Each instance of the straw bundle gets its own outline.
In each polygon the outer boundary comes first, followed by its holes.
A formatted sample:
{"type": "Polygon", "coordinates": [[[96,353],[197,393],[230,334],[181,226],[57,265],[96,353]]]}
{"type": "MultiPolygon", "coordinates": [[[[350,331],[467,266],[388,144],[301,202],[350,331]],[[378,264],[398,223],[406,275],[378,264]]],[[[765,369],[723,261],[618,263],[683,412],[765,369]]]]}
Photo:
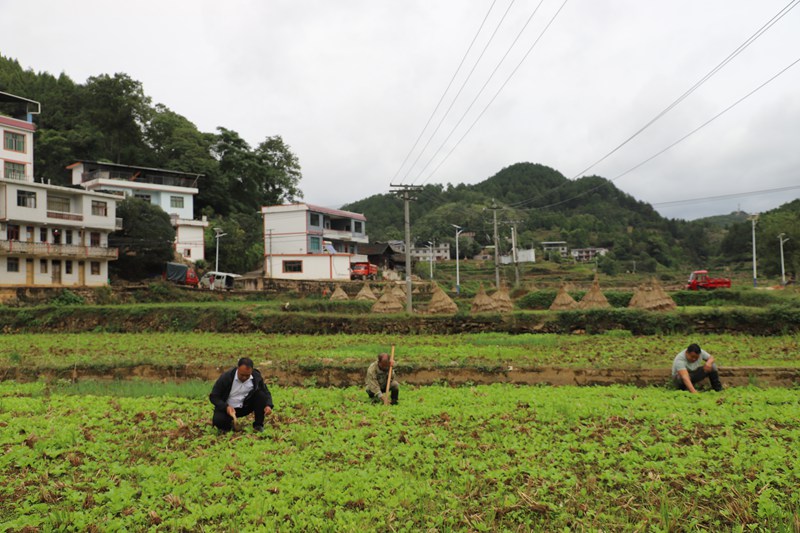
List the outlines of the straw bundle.
{"type": "Polygon", "coordinates": [[[375,313],[394,313],[401,312],[405,309],[403,303],[394,295],[392,291],[388,290],[372,305],[371,311],[375,313]]]}
{"type": "Polygon", "coordinates": [[[458,311],[458,307],[454,302],[435,282],[431,300],[426,311],[430,314],[453,314],[458,311]]]}
{"type": "Polygon", "coordinates": [[[578,305],[579,309],[591,309],[610,308],[611,306],[608,301],[599,288],[599,281],[596,275],[591,288],[584,296],[578,305]]]}
{"type": "Polygon", "coordinates": [[[494,293],[491,298],[495,305],[498,312],[503,313],[511,313],[514,309],[514,304],[510,296],[507,288],[502,287],[494,293]]]}
{"type": "Polygon", "coordinates": [[[406,298],[406,294],[402,286],[400,285],[395,284],[393,288],[392,287],[392,291],[395,297],[401,300],[405,300],[406,298]]]}
{"type": "Polygon", "coordinates": [[[490,312],[497,312],[497,307],[495,302],[486,293],[482,285],[480,285],[479,290],[472,302],[471,307],[471,312],[475,313],[490,312]]]}
{"type": "Polygon", "coordinates": [[[377,297],[372,290],[369,283],[365,283],[357,294],[355,299],[359,301],[365,301],[367,300],[372,301],[376,301],[377,297]]]}
{"type": "Polygon", "coordinates": [[[556,297],[549,308],[551,310],[558,311],[576,309],[578,306],[577,302],[569,295],[566,288],[566,284],[562,284],[556,297]]]}
{"type": "Polygon", "coordinates": [[[349,300],[349,297],[339,285],[337,285],[333,293],[330,298],[331,301],[345,301],[349,300]]]}
{"type": "Polygon", "coordinates": [[[675,302],[663,289],[657,279],[652,278],[650,286],[640,286],[635,292],[628,307],[654,311],[669,310],[676,308],[675,302]]]}

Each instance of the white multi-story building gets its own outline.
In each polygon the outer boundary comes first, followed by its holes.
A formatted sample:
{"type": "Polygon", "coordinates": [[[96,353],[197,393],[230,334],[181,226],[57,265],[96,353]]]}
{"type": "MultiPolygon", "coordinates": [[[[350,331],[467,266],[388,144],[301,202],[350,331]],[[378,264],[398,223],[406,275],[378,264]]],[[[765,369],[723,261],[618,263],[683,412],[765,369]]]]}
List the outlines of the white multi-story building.
{"type": "Polygon", "coordinates": [[[417,247],[412,247],[410,256],[417,261],[444,261],[450,259],[450,244],[445,242],[443,243],[435,243],[432,245],[417,247]]]}
{"type": "Polygon", "coordinates": [[[264,277],[305,280],[316,279],[345,280],[350,279],[350,263],[368,261],[367,256],[359,251],[359,245],[370,242],[366,233],[366,218],[361,214],[302,203],[266,206],[261,209],[264,222],[264,277]]]}
{"type": "Polygon", "coordinates": [[[117,258],[117,249],[108,247],[108,234],[121,226],[121,222],[115,218],[117,196],[51,185],[43,180],[35,181],[33,166],[33,141],[35,129],[31,116],[39,113],[40,106],[38,102],[0,92],[0,129],[2,133],[2,144],[0,148],[0,260],[0,286],[98,286],[106,284],[108,279],[108,262],[117,258]]]}
{"type": "Polygon", "coordinates": [[[94,191],[101,191],[124,197],[134,196],[156,205],[169,214],[176,233],[174,248],[179,255],[186,259],[194,262],[205,259],[204,230],[209,226],[205,216],[200,220],[194,220],[193,198],[198,193],[197,182],[202,175],[162,169],[157,169],[91,161],[79,161],[66,168],[72,170],[72,183],[94,191]]]}

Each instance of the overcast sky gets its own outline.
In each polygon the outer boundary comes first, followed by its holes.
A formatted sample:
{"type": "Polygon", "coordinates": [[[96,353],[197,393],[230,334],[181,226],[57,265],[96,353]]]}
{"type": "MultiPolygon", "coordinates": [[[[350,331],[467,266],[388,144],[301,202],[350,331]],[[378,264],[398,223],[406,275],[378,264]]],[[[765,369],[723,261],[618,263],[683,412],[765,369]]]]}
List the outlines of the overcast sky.
{"type": "MultiPolygon", "coordinates": [[[[63,72],[81,84],[90,76],[123,72],[143,83],[146,94],[209,132],[221,126],[237,131],[253,146],[269,136],[280,135],[301,160],[305,201],[332,207],[390,190],[390,184],[476,183],[519,161],[548,164],[571,179],[616,147],[696,83],[790,3],[786,0],[672,0],[668,2],[633,0],[568,0],[545,32],[564,0],[546,0],[525,27],[538,2],[529,0],[423,0],[139,1],[134,3],[81,0],[0,0],[0,53],[35,71],[63,72]],[[402,165],[451,80],[453,85],[406,165],[402,165]],[[472,40],[476,40],[457,76],[453,77],[472,40]],[[463,84],[448,116],[441,119],[463,84]]],[[[663,155],[614,181],[616,186],[672,218],[691,219],[740,209],[750,212],[764,211],[800,197],[800,68],[800,63],[663,155]],[[658,206],[662,203],[796,186],[791,190],[658,206]]],[[[675,142],[800,58],[800,10],[793,9],[689,97],[628,144],[586,173],[613,179],[675,142]]]]}

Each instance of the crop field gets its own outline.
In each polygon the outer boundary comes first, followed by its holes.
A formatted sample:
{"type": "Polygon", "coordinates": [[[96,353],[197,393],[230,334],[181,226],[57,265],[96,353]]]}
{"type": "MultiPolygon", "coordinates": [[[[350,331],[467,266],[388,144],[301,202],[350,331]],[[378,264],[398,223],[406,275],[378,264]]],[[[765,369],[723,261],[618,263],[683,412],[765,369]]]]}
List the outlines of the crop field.
{"type": "Polygon", "coordinates": [[[414,367],[487,366],[510,365],[519,367],[550,366],[585,368],[669,368],[675,355],[691,342],[698,342],[724,366],[800,367],[800,335],[757,337],[749,335],[711,334],[688,338],[684,335],[634,336],[625,331],[613,331],[599,335],[520,334],[490,333],[447,335],[287,335],[203,333],[119,333],[25,334],[5,335],[0,346],[0,371],[23,364],[30,371],[81,368],[99,369],[143,365],[168,366],[202,365],[209,366],[229,366],[242,355],[250,356],[259,366],[294,364],[310,366],[329,365],[360,367],[393,344],[397,346],[398,364],[414,367]]]}
{"type": "Polygon", "coordinates": [[[439,386],[402,387],[400,406],[370,405],[362,389],[272,388],[276,409],[263,434],[249,429],[219,436],[210,425],[209,383],[95,382],[40,382],[0,384],[0,529],[12,531],[109,531],[154,529],[167,531],[328,530],[446,531],[541,530],[674,531],[678,530],[799,531],[800,522],[800,390],[741,387],[694,396],[661,388],[607,387],[517,387],[504,385],[452,388],[439,386]]]}

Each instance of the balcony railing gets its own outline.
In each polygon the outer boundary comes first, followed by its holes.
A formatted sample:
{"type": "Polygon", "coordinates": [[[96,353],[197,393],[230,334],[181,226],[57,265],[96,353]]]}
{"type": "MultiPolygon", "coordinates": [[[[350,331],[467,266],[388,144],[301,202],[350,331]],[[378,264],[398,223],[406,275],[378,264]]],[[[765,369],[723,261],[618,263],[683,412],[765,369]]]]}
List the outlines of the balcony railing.
{"type": "Polygon", "coordinates": [[[47,211],[47,217],[52,218],[64,220],[77,221],[83,221],[83,215],[77,214],[54,211],[47,211]]]}
{"type": "Polygon", "coordinates": [[[22,241],[18,241],[0,240],[0,253],[7,254],[21,254],[30,255],[38,257],[60,257],[83,258],[95,258],[116,259],[118,256],[118,249],[98,246],[64,245],[38,242],[34,243],[22,241]]]}

